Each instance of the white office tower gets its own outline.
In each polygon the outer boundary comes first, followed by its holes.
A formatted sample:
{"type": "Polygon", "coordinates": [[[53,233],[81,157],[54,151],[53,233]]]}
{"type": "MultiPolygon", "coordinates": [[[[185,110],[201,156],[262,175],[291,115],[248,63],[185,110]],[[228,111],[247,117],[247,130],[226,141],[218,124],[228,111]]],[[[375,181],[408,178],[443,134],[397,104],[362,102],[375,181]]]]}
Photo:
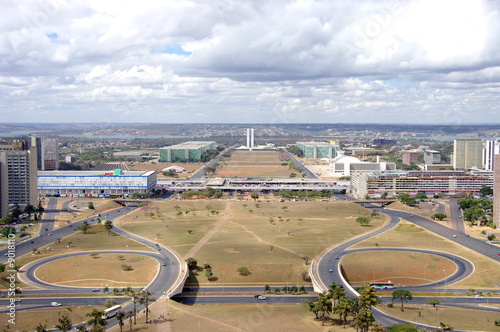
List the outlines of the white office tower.
{"type": "Polygon", "coordinates": [[[500,141],[498,140],[490,140],[485,142],[483,153],[483,167],[485,170],[492,171],[494,170],[494,155],[499,154],[500,154],[500,141]]]}
{"type": "Polygon", "coordinates": [[[246,147],[249,149],[253,149],[254,147],[254,129],[252,128],[247,128],[247,142],[246,147]]]}

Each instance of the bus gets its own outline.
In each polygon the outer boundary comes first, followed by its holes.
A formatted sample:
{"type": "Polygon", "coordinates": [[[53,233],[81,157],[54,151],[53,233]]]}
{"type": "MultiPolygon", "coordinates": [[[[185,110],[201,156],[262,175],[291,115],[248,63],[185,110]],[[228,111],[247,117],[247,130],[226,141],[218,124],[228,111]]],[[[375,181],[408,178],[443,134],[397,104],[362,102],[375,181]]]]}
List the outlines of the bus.
{"type": "Polygon", "coordinates": [[[107,319],[112,317],[116,315],[117,312],[121,309],[121,305],[116,305],[104,310],[104,314],[102,315],[102,319],[107,319]]]}
{"type": "Polygon", "coordinates": [[[394,286],[392,282],[390,281],[386,282],[370,282],[369,285],[375,289],[390,289],[394,288],[394,286]]]}

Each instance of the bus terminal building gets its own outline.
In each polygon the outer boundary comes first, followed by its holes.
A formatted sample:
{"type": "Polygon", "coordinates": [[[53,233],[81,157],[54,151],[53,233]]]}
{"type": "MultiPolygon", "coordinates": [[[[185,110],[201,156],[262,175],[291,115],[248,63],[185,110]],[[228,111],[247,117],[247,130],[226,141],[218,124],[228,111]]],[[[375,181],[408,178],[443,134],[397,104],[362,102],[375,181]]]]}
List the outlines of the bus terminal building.
{"type": "Polygon", "coordinates": [[[77,197],[108,197],[112,196],[127,197],[137,193],[141,193],[150,192],[155,189],[157,178],[156,172],[152,171],[126,171],[118,169],[113,171],[38,171],[38,189],[39,195],[44,196],[77,197]]]}

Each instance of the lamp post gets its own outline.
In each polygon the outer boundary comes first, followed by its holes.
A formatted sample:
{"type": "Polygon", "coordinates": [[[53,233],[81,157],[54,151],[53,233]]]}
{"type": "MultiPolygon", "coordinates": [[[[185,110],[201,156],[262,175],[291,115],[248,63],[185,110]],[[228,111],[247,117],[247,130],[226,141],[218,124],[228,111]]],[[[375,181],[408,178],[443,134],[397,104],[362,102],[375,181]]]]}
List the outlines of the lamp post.
{"type": "Polygon", "coordinates": [[[223,272],[223,294],[225,291],[225,281],[224,283],[225,277],[225,272],[223,272]]]}
{"type": "Polygon", "coordinates": [[[446,274],[446,270],[443,270],[444,274],[444,278],[445,276],[444,281],[445,287],[444,292],[446,295],[446,281],[447,277],[446,274]]]}

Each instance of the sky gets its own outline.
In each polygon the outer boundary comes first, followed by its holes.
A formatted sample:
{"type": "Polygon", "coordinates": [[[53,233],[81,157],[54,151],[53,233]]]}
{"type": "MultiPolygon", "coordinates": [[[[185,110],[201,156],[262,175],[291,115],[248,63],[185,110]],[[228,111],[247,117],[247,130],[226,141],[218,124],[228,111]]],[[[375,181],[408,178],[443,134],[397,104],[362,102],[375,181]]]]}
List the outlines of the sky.
{"type": "Polygon", "coordinates": [[[2,0],[0,5],[0,122],[97,123],[385,123],[446,124],[500,123],[500,2],[492,0],[419,0],[392,1],[376,0],[271,0],[211,0],[203,1],[139,0],[2,0]]]}

